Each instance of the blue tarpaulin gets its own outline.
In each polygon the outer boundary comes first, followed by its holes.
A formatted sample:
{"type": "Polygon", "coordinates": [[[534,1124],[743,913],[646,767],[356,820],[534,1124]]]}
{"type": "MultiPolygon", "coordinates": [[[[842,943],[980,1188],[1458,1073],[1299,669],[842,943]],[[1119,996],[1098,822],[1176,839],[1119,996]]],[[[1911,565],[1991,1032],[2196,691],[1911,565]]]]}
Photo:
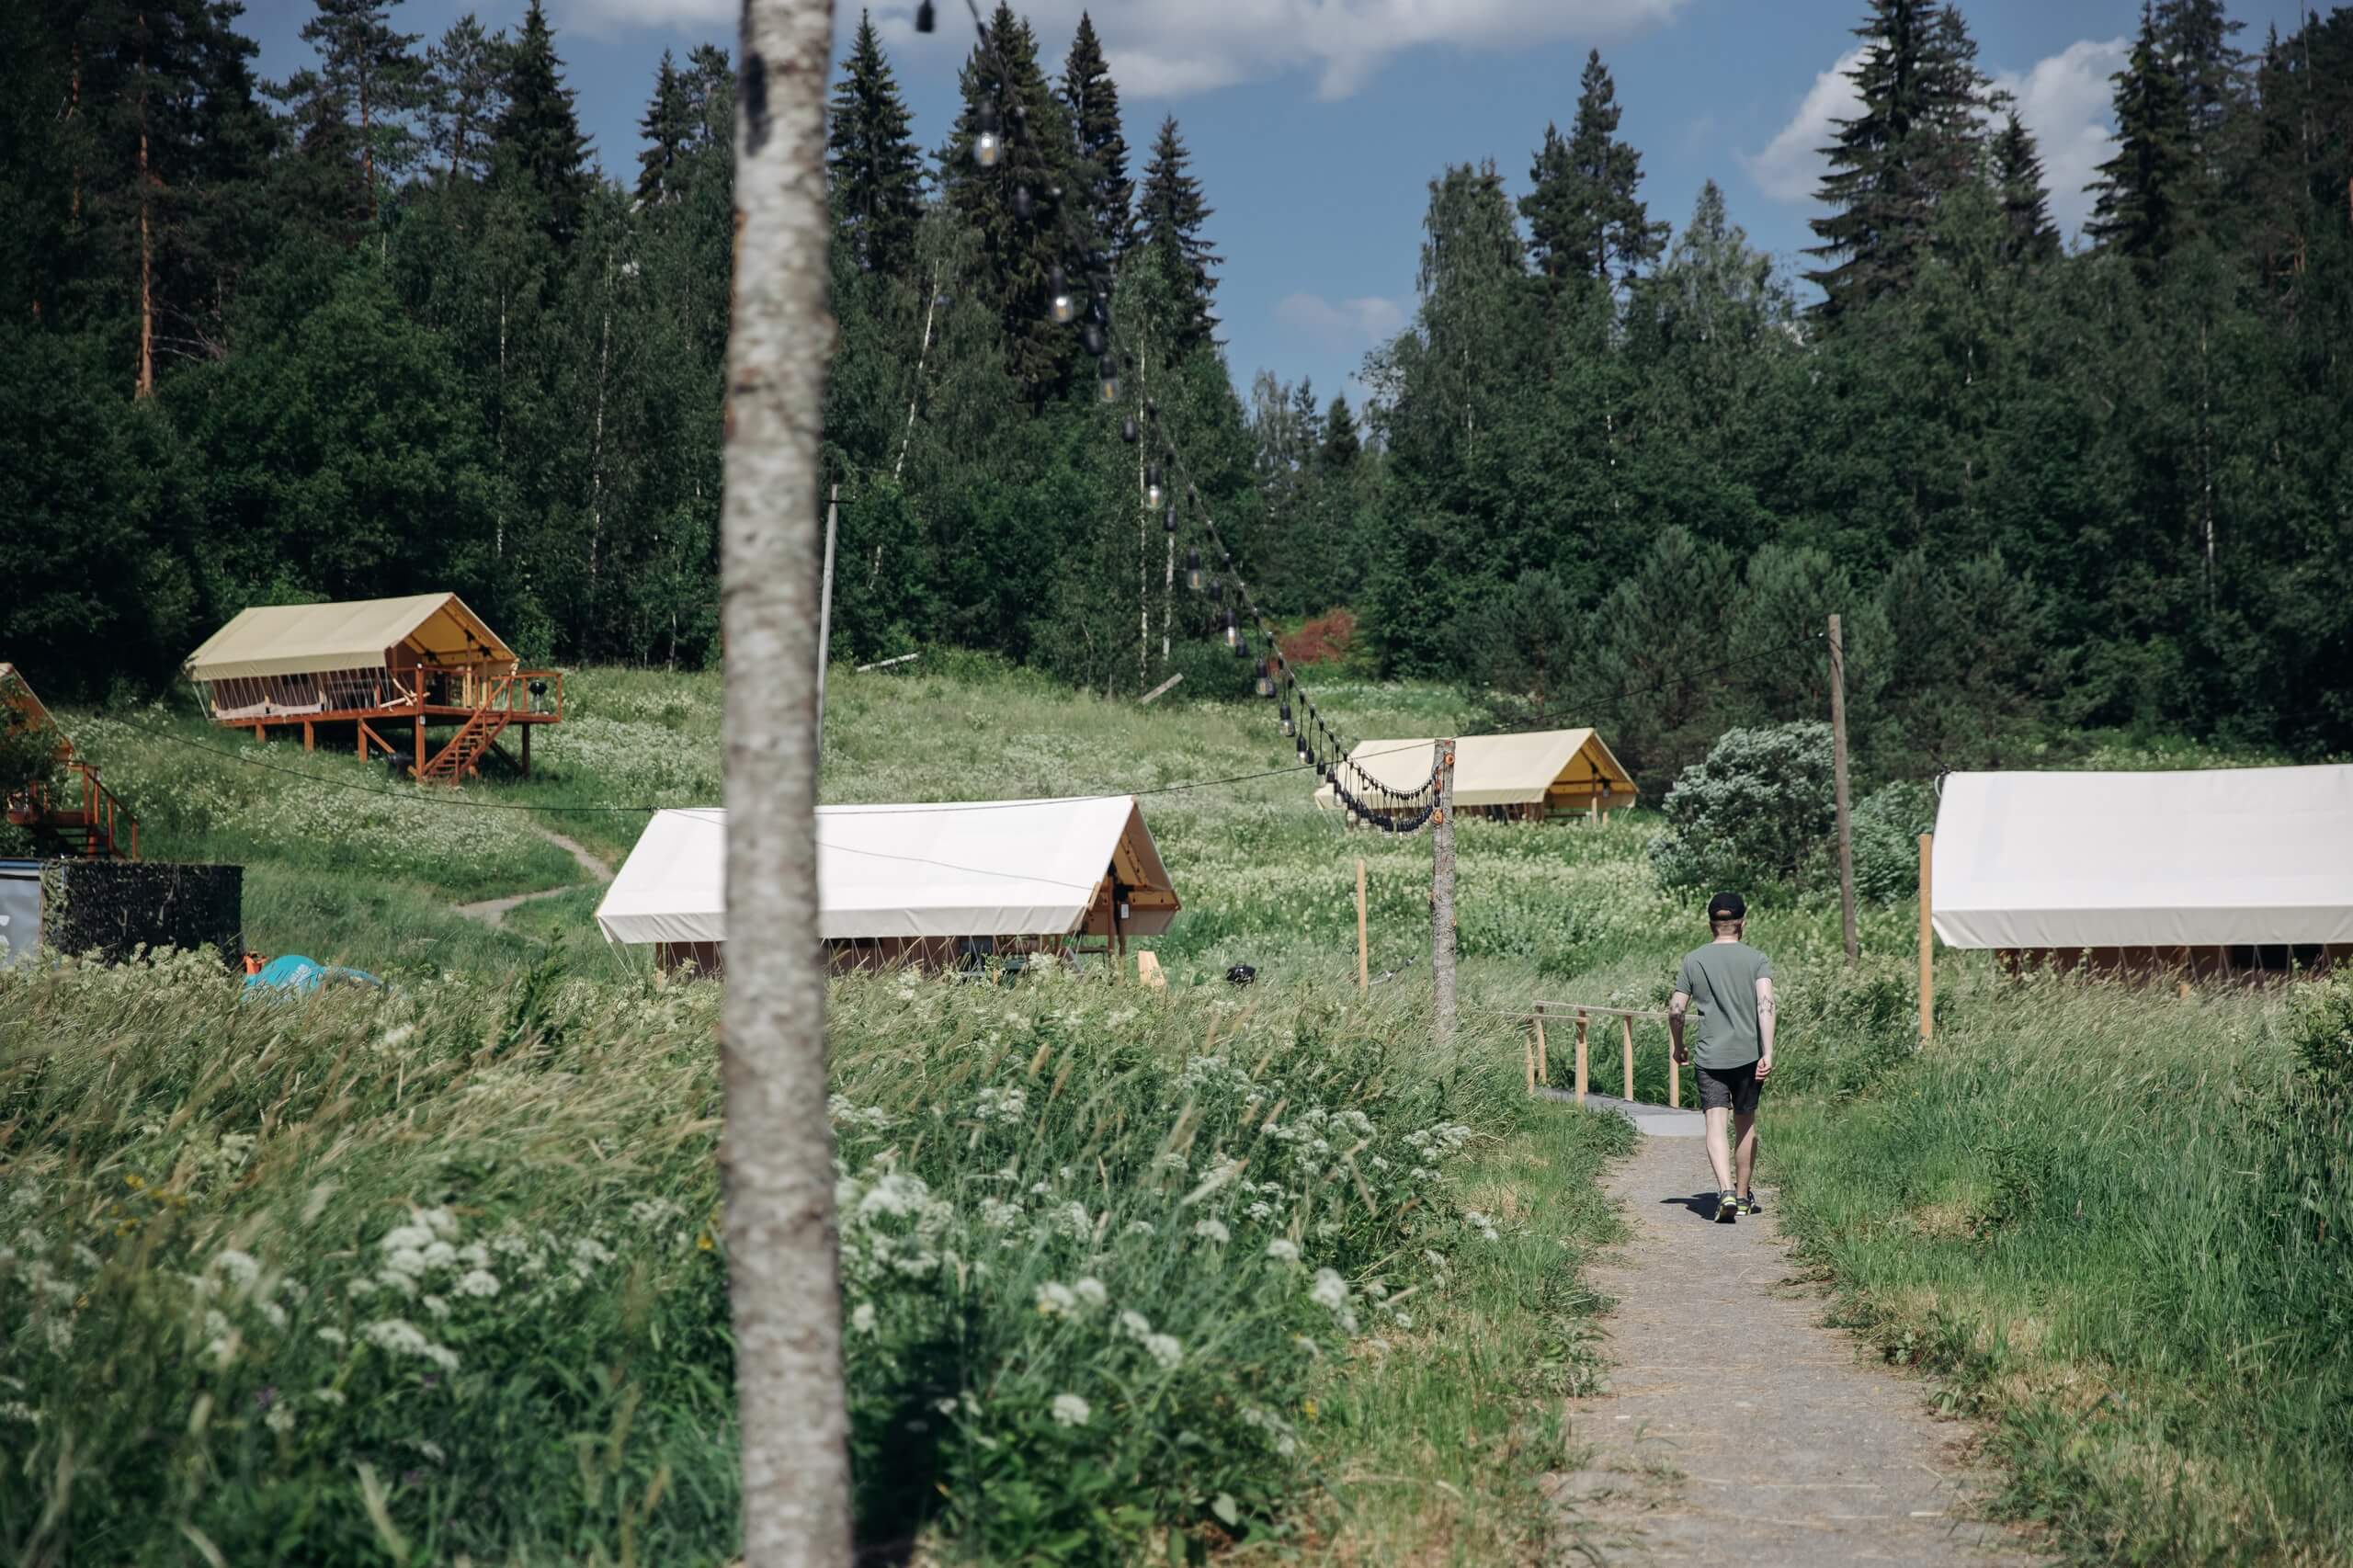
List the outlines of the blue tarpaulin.
{"type": "Polygon", "coordinates": [[[258,991],[297,994],[316,991],[324,982],[353,983],[381,988],[383,982],[366,971],[342,966],[324,965],[300,955],[285,955],[271,960],[259,972],[247,976],[244,984],[248,994],[258,991]]]}

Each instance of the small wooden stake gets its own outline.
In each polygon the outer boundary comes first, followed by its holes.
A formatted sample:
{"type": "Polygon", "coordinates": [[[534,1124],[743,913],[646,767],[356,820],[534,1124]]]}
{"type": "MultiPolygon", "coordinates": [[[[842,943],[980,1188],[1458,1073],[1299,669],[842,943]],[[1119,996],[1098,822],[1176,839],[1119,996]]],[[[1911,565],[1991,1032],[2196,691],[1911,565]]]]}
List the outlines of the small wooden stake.
{"type": "Polygon", "coordinates": [[[1535,1021],[1535,1037],[1536,1066],[1539,1082],[1549,1085],[1549,1063],[1547,1052],[1547,1045],[1542,1018],[1540,1015],[1535,1021]]]}
{"type": "Polygon", "coordinates": [[[1366,862],[1359,857],[1356,869],[1357,931],[1358,941],[1358,983],[1360,994],[1369,990],[1369,952],[1368,949],[1366,862]]]}
{"type": "Polygon", "coordinates": [[[1586,1096],[1588,1079],[1588,1045],[1587,1015],[1580,1010],[1575,1018],[1574,1080],[1575,1097],[1578,1103],[1583,1106],[1586,1096]]]}
{"type": "Polygon", "coordinates": [[[1933,1021],[1932,833],[1919,835],[1919,1037],[1924,1045],[1931,1040],[1933,1021]]]}
{"type": "Polygon", "coordinates": [[[1631,1017],[1623,1017],[1621,1020],[1623,1034],[1623,1071],[1624,1098],[1630,1103],[1634,1102],[1634,1051],[1631,1017]]]}
{"type": "Polygon", "coordinates": [[[1535,1094],[1538,1083],[1536,1064],[1536,1048],[1535,1040],[1541,1030],[1540,1017],[1532,1020],[1532,1033],[1523,1040],[1524,1067],[1527,1092],[1531,1097],[1535,1094]]]}

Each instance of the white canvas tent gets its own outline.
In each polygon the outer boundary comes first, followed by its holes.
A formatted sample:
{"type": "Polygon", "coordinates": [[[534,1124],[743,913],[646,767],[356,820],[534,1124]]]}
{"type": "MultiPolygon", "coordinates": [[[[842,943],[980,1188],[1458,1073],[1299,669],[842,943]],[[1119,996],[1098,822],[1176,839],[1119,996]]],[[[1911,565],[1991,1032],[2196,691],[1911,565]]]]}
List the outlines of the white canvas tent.
{"type": "MultiPolygon", "coordinates": [[[[1457,742],[1454,797],[1458,808],[1540,820],[1550,814],[1621,809],[1635,804],[1638,791],[1634,782],[1593,729],[1577,729],[1464,736],[1457,742]]],[[[1361,741],[1351,753],[1351,760],[1389,791],[1406,796],[1420,788],[1429,776],[1435,742],[1431,739],[1384,739],[1361,741]]],[[[1330,809],[1338,803],[1333,787],[1327,783],[1313,792],[1317,805],[1330,809]]]]}
{"type": "Polygon", "coordinates": [[[336,711],[377,710],[416,699],[435,672],[456,672],[468,679],[515,673],[518,656],[455,594],[433,593],[391,598],[247,608],[213,633],[185,661],[185,673],[205,698],[216,721],[227,722],[336,711]]]}
{"type": "MultiPolygon", "coordinates": [[[[1165,933],[1181,904],[1132,796],[1017,801],[819,807],[820,932],[840,960],[946,962],[968,948],[1093,937],[1114,940],[1165,933]]],[[[656,812],[598,906],[597,921],[608,941],[661,946],[667,957],[691,957],[710,969],[725,937],[723,809],[656,812]]]]}
{"type": "Polygon", "coordinates": [[[1936,934],[1949,947],[2052,953],[2108,953],[2113,961],[2207,967],[2283,967],[2285,953],[2306,964],[2353,943],[2353,765],[2161,772],[1955,773],[1944,778],[1932,850],[1931,900],[1936,934]]]}

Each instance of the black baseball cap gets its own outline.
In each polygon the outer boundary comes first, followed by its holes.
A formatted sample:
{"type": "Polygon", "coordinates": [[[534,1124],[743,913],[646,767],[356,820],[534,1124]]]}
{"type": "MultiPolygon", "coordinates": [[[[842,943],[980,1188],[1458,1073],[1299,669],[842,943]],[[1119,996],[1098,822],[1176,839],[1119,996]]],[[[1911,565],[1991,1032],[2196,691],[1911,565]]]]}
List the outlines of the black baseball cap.
{"type": "Polygon", "coordinates": [[[1708,907],[1708,917],[1711,921],[1745,919],[1745,903],[1738,893],[1727,891],[1719,892],[1711,899],[1708,907]]]}

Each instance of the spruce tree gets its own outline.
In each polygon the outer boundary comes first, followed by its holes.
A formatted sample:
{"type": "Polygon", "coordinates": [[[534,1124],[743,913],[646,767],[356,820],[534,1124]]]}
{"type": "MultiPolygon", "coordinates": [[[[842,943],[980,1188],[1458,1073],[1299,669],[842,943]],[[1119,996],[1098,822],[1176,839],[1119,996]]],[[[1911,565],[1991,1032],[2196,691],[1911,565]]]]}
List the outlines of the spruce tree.
{"type": "Polygon", "coordinates": [[[1352,468],[1361,450],[1360,440],[1353,415],[1345,398],[1336,394],[1324,416],[1324,435],[1319,456],[1322,466],[1329,472],[1343,472],[1352,468]]]}
{"type": "MultiPolygon", "coordinates": [[[[962,108],[938,161],[948,205],[978,239],[973,289],[997,312],[1005,336],[1006,367],[1033,407],[1051,399],[1067,386],[1080,354],[1081,334],[1051,319],[1051,275],[1058,267],[1074,294],[1086,300],[1089,262],[1061,219],[1058,203],[1075,184],[1074,151],[1064,112],[1038,65],[1035,34],[1006,5],[1000,5],[961,72],[962,108]],[[1002,151],[994,166],[983,166],[975,157],[983,109],[994,116],[1002,151]]],[[[1107,307],[1110,279],[1106,273],[1099,291],[1107,307]]]]}
{"type": "Polygon", "coordinates": [[[1908,288],[1931,237],[1938,198],[1973,176],[1984,83],[1974,64],[1975,47],[1955,9],[1926,0],[1870,0],[1870,15],[1855,31],[1867,44],[1850,75],[1860,107],[1855,118],[1838,120],[1836,140],[1826,151],[1830,168],[1817,195],[1833,211],[1811,224],[1822,243],[1807,251],[1826,264],[1807,277],[1825,291],[1821,312],[1831,317],[1908,288]]]}
{"type": "Polygon", "coordinates": [[[1181,321],[1176,351],[1181,353],[1211,341],[1218,323],[1211,309],[1217,282],[1211,274],[1221,262],[1200,230],[1212,210],[1204,203],[1199,183],[1188,172],[1189,154],[1173,115],[1165,119],[1157,137],[1138,204],[1138,244],[1156,252],[1178,296],[1181,321]]]}
{"type": "Polygon", "coordinates": [[[1133,187],[1128,173],[1129,152],[1122,134],[1117,85],[1110,75],[1090,16],[1083,10],[1064,66],[1062,92],[1074,131],[1082,192],[1093,234],[1114,255],[1123,253],[1133,241],[1133,187]]]}
{"type": "Polygon", "coordinates": [[[841,238],[860,268],[891,276],[904,276],[912,267],[922,207],[920,153],[909,132],[910,118],[869,16],[864,13],[828,115],[828,170],[841,238]]]}
{"type": "Polygon", "coordinates": [[[2087,231],[2097,244],[2148,265],[2163,258],[2178,238],[2180,210],[2194,166],[2188,144],[2187,97],[2153,8],[2144,4],[2141,28],[2124,69],[2113,77],[2118,146],[2114,156],[2098,166],[2098,179],[2089,187],[2097,195],[2087,231]]]}
{"type": "Polygon", "coordinates": [[[1656,260],[1664,246],[1667,226],[1651,222],[1638,193],[1641,177],[1639,152],[1615,136],[1621,116],[1611,76],[1594,50],[1585,65],[1573,132],[1564,140],[1551,124],[1531,171],[1532,190],[1518,204],[1529,225],[1531,256],[1546,277],[1610,279],[1613,262],[1620,282],[1631,282],[1640,267],[1656,260]]]}
{"type": "Polygon", "coordinates": [[[417,141],[412,117],[425,105],[426,86],[424,62],[411,51],[419,36],[396,32],[389,21],[395,0],[314,0],[316,14],[301,30],[300,37],[316,50],[320,62],[313,90],[335,102],[345,118],[356,125],[361,208],[371,220],[376,210],[379,183],[398,176],[413,160],[417,141]]]}
{"type": "Polygon", "coordinates": [[[497,123],[494,157],[503,174],[529,193],[538,207],[541,230],[559,248],[567,247],[580,228],[592,180],[586,165],[587,141],[579,129],[573,90],[564,85],[541,0],[530,0],[521,32],[511,51],[506,93],[507,103],[497,123]]]}
{"type": "Polygon", "coordinates": [[[449,179],[486,177],[490,129],[503,110],[507,40],[503,30],[489,34],[471,12],[453,24],[428,53],[426,119],[434,160],[449,179]]]}
{"type": "Polygon", "coordinates": [[[2042,165],[2034,139],[2013,110],[2007,114],[1990,148],[1992,182],[2001,205],[2005,227],[2004,256],[2012,262],[2037,263],[2055,258],[2061,252],[2061,238],[2049,212],[2042,165]]]}
{"type": "Polygon", "coordinates": [[[658,64],[654,91],[638,127],[647,144],[638,154],[640,172],[634,193],[639,202],[649,209],[667,204],[678,199],[681,176],[679,164],[695,132],[686,78],[678,72],[671,51],[665,50],[658,64]]]}

